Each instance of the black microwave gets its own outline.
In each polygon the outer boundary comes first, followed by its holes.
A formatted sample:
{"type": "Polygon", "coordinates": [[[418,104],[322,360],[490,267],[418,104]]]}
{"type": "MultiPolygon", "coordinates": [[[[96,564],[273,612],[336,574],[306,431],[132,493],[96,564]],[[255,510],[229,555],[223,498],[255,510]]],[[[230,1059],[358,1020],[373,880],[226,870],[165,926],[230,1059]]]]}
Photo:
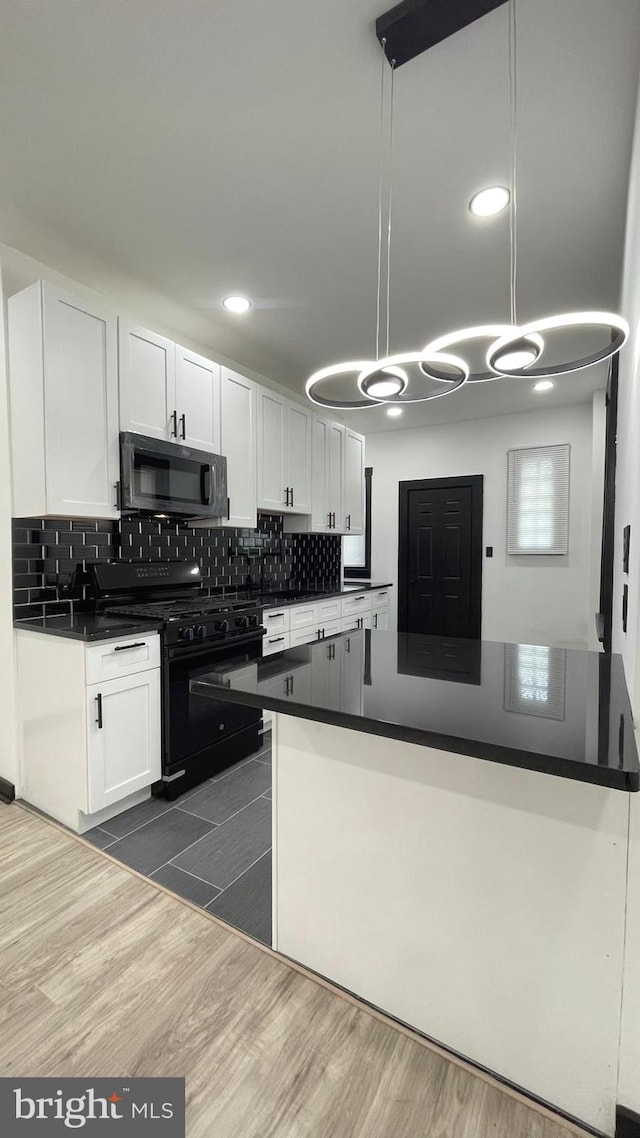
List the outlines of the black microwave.
{"type": "Polygon", "coordinates": [[[121,511],[157,515],[177,516],[185,518],[228,517],[227,464],[226,457],[193,449],[176,442],[169,442],[129,432],[121,432],[120,437],[121,491],[121,511]]]}

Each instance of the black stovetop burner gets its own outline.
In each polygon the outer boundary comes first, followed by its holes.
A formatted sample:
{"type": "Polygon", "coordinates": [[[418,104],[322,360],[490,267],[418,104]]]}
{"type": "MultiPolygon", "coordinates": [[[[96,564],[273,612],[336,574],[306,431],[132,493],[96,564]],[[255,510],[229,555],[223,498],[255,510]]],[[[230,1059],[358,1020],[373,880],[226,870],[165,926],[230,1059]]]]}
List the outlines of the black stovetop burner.
{"type": "Polygon", "coordinates": [[[249,606],[246,600],[230,600],[218,597],[200,597],[195,599],[175,598],[152,602],[144,602],[132,604],[108,604],[105,610],[114,615],[141,617],[167,622],[177,621],[186,618],[223,614],[245,609],[249,606]]]}

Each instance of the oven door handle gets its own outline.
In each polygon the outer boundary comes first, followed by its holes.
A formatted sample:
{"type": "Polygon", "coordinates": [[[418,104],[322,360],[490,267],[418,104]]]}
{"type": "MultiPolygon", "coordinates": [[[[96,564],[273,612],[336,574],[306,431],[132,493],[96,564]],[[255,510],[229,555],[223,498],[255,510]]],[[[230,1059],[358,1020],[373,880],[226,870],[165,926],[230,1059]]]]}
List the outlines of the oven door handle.
{"type": "Polygon", "coordinates": [[[189,659],[209,654],[219,655],[238,646],[254,643],[259,647],[266,630],[260,627],[257,636],[255,631],[249,634],[232,638],[222,642],[206,643],[186,649],[181,645],[169,647],[169,660],[189,659]]]}

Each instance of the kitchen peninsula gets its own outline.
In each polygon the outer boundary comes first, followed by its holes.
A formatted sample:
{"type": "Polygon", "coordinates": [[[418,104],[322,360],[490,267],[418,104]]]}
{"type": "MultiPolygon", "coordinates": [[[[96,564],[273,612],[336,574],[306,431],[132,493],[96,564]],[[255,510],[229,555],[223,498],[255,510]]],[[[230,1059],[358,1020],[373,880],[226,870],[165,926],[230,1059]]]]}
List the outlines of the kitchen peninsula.
{"type": "Polygon", "coordinates": [[[452,641],[380,631],[357,630],[262,660],[248,670],[218,669],[190,685],[194,694],[264,707],[273,713],[273,946],[458,1053],[599,1130],[611,1133],[615,1110],[624,942],[629,794],[640,787],[640,769],[628,696],[619,657],[541,646],[452,641]]]}

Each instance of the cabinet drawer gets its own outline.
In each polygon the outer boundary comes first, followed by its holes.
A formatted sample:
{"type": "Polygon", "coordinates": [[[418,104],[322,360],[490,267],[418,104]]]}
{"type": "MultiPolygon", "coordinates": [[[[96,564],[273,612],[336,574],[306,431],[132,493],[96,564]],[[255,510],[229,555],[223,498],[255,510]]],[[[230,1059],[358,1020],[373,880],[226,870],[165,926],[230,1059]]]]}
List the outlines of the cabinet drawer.
{"type": "Polygon", "coordinates": [[[85,647],[85,680],[87,684],[99,683],[119,676],[130,675],[160,666],[160,639],[157,633],[137,636],[133,635],[125,636],[121,639],[105,641],[85,647]]]}
{"type": "Polygon", "coordinates": [[[370,595],[371,597],[371,609],[379,612],[388,607],[390,603],[390,588],[384,588],[386,589],[372,591],[370,595]]]}
{"type": "Polygon", "coordinates": [[[340,597],[318,603],[318,615],[319,625],[322,626],[328,621],[332,621],[339,620],[341,616],[341,600],[340,597]]]}
{"type": "Polygon", "coordinates": [[[315,624],[313,626],[300,629],[292,630],[289,634],[289,647],[293,647],[309,643],[318,639],[318,629],[315,624]]]}
{"type": "Polygon", "coordinates": [[[340,619],[336,619],[336,620],[325,622],[321,625],[325,639],[335,635],[342,631],[342,623],[340,619]]]}
{"type": "Polygon", "coordinates": [[[265,657],[278,652],[284,651],[290,647],[290,636],[289,632],[279,632],[275,631],[271,636],[268,632],[263,639],[262,646],[262,656],[265,657]]]}
{"type": "Polygon", "coordinates": [[[363,614],[359,617],[355,616],[351,617],[343,617],[341,624],[341,631],[344,632],[357,630],[365,626],[364,624],[367,614],[363,614]]]}
{"type": "Polygon", "coordinates": [[[344,618],[371,611],[371,594],[364,593],[342,599],[341,617],[344,618]]]}
{"type": "Polygon", "coordinates": [[[292,606],[289,610],[289,628],[292,634],[295,630],[312,627],[313,628],[314,636],[318,626],[318,604],[311,605],[302,605],[292,606]]]}
{"type": "Polygon", "coordinates": [[[266,609],[263,613],[263,625],[266,630],[267,637],[289,631],[290,625],[289,621],[290,615],[288,608],[281,608],[277,609],[266,609]]]}

